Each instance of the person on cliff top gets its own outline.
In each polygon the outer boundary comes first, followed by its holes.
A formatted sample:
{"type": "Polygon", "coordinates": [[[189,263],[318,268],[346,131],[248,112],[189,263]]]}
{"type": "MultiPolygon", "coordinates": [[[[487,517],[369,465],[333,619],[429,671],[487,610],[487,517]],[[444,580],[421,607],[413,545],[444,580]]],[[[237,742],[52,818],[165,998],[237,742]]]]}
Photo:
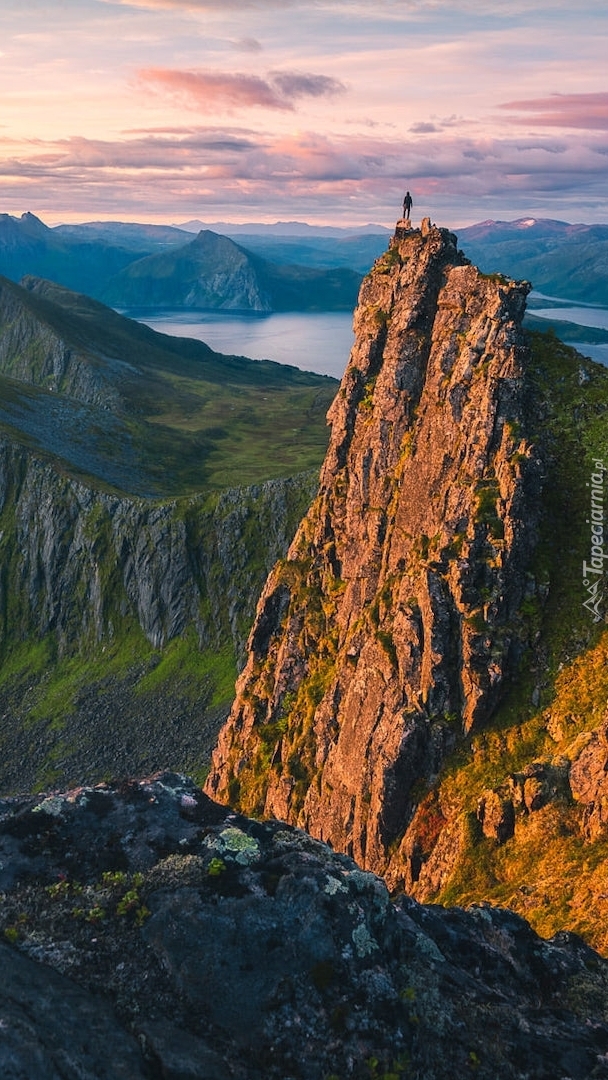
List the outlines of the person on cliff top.
{"type": "Polygon", "coordinates": [[[413,203],[409,190],[407,190],[403,202],[403,217],[408,220],[410,219],[410,214],[413,203]]]}

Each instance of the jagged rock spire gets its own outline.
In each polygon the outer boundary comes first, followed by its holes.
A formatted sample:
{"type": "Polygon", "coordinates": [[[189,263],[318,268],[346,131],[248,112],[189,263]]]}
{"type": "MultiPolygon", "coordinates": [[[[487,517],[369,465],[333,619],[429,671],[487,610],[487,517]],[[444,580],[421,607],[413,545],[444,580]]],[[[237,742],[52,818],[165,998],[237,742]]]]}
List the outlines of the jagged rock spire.
{"type": "Polygon", "coordinates": [[[411,819],[418,786],[432,776],[458,733],[482,724],[493,710],[520,651],[525,632],[520,608],[531,579],[526,573],[535,544],[539,481],[538,461],[527,437],[524,377],[527,353],[521,326],[529,285],[479,273],[458,250],[456,236],[425,219],[420,230],[400,227],[362,285],[353,323],[356,339],[342,383],[328,415],[333,429],[316,499],[302,523],[287,557],[271,573],[261,598],[234,706],[215,753],[206,791],[249,812],[271,814],[296,823],[381,872],[411,819]]]}

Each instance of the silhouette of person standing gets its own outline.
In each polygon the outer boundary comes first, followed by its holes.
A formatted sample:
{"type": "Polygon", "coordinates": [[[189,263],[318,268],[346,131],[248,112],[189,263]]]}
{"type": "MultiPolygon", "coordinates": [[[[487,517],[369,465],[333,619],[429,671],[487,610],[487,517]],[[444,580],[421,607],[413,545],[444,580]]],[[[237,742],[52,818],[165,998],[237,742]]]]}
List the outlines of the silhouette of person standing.
{"type": "Polygon", "coordinates": [[[407,190],[403,202],[403,217],[409,220],[410,216],[410,212],[413,204],[413,201],[411,196],[409,190],[407,190]]]}

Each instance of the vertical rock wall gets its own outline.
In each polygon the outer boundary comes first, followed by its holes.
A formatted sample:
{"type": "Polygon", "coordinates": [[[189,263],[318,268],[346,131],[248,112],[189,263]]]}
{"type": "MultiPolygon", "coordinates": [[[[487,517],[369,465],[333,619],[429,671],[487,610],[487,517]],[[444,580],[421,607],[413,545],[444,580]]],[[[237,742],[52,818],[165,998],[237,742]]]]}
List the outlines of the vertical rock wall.
{"type": "Polygon", "coordinates": [[[105,495],[62,475],[51,465],[8,440],[0,439],[0,647],[54,633],[60,653],[67,653],[111,639],[124,619],[139,626],[150,643],[158,649],[193,625],[203,647],[213,647],[221,640],[232,638],[237,657],[243,655],[247,632],[264,576],[288,546],[298,517],[312,496],[309,474],[241,489],[233,489],[208,497],[193,497],[164,503],[105,495]]]}

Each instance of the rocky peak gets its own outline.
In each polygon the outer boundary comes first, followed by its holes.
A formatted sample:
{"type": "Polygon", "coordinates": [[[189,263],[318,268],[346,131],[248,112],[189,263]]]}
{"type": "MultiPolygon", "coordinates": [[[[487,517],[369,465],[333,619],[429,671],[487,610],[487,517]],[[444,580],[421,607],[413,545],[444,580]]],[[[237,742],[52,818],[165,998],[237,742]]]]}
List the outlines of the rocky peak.
{"type": "Polygon", "coordinates": [[[332,434],[316,498],[285,559],[275,567],[262,594],[235,703],[215,754],[207,791],[250,812],[271,814],[303,826],[373,869],[383,872],[410,822],[418,788],[432,778],[459,733],[481,726],[495,708],[528,634],[521,604],[536,590],[529,568],[536,541],[540,472],[538,455],[528,438],[525,381],[527,349],[521,329],[528,284],[482,274],[458,251],[456,236],[426,220],[419,231],[400,222],[387,250],[363,282],[354,321],[356,339],[340,390],[329,412],[332,434]]]}
{"type": "Polygon", "coordinates": [[[20,218],[4,213],[0,215],[0,249],[9,250],[17,248],[25,244],[30,245],[37,240],[45,240],[50,232],[47,226],[38,218],[30,212],[24,212],[20,218]]]}

